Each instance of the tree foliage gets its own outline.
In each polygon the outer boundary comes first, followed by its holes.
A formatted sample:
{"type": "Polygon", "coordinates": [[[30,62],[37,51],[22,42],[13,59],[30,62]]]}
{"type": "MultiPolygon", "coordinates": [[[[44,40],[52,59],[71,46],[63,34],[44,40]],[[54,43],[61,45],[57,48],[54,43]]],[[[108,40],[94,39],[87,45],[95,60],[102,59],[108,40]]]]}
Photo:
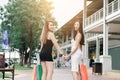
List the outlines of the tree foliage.
{"type": "Polygon", "coordinates": [[[9,30],[10,34],[10,46],[15,48],[19,49],[21,60],[20,62],[22,66],[24,60],[26,64],[28,60],[28,65],[30,68],[31,62],[31,57],[37,47],[38,47],[39,43],[39,38],[43,24],[45,20],[51,20],[55,21],[53,17],[52,18],[51,10],[55,8],[52,7],[52,2],[48,2],[47,0],[42,0],[38,1],[34,0],[9,0],[8,4],[5,7],[4,11],[2,11],[0,12],[2,13],[4,12],[4,20],[2,20],[2,25],[1,23],[2,29],[3,30],[9,30]],[[26,50],[30,49],[29,50],[29,51],[26,50]],[[25,61],[24,59],[25,57],[25,61]]]}

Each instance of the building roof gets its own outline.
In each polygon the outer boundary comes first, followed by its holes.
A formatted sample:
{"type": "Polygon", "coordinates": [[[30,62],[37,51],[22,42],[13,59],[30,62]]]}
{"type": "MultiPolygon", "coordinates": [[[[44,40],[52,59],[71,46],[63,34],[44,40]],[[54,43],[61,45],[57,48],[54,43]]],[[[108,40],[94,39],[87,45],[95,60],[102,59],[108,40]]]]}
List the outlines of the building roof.
{"type": "MultiPolygon", "coordinates": [[[[65,34],[67,30],[69,32],[73,26],[73,23],[77,20],[79,19],[81,22],[82,25],[83,14],[83,10],[82,10],[74,16],[71,20],[67,22],[60,28],[63,33],[65,34]]],[[[87,16],[89,16],[101,8],[103,6],[102,2],[103,4],[103,0],[87,0],[90,1],[94,1],[92,3],[87,6],[87,16]]]]}

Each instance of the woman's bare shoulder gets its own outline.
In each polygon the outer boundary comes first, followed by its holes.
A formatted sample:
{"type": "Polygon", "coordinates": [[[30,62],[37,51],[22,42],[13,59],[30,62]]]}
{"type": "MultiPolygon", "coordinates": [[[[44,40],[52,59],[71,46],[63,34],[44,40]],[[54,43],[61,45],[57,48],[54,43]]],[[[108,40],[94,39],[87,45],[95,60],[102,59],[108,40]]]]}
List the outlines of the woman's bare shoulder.
{"type": "Polygon", "coordinates": [[[48,32],[49,37],[50,36],[54,36],[54,33],[52,32],[48,32]]]}
{"type": "Polygon", "coordinates": [[[48,32],[48,38],[51,39],[54,37],[54,33],[52,32],[48,32]]]}
{"type": "Polygon", "coordinates": [[[81,37],[81,33],[79,33],[78,32],[77,37],[81,37]]]}

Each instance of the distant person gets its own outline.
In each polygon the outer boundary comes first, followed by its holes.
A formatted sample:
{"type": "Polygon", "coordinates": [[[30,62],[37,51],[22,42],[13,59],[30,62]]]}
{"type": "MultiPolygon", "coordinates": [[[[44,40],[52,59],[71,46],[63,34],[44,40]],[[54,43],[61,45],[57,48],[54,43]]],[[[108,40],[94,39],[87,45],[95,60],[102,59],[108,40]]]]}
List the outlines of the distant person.
{"type": "Polygon", "coordinates": [[[80,72],[81,74],[80,70],[80,66],[79,68],[81,62],[83,59],[82,45],[84,45],[84,38],[82,28],[80,25],[80,22],[78,21],[77,20],[74,24],[74,28],[75,32],[74,39],[71,40],[71,48],[72,48],[70,53],[66,56],[65,55],[65,60],[69,59],[70,55],[71,57],[71,69],[73,77],[73,80],[81,80],[80,74],[81,76],[80,72]]]}
{"type": "Polygon", "coordinates": [[[93,56],[90,60],[89,66],[92,67],[94,62],[94,58],[93,56]]]}
{"type": "Polygon", "coordinates": [[[42,48],[40,54],[40,59],[43,71],[42,78],[42,80],[52,80],[53,72],[54,65],[52,57],[52,50],[53,44],[59,52],[59,55],[60,53],[62,57],[62,52],[56,40],[55,36],[53,32],[54,27],[54,23],[51,21],[46,21],[44,25],[42,30],[41,37],[40,39],[42,48]]]}

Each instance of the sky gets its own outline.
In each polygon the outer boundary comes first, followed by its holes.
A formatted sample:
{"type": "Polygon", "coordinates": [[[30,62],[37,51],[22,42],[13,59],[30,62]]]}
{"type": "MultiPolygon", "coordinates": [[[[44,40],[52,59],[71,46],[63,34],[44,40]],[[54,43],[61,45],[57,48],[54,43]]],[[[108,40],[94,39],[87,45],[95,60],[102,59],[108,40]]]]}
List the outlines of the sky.
{"type": "MultiPolygon", "coordinates": [[[[52,1],[53,3],[53,5],[55,9],[51,11],[53,15],[54,18],[55,16],[55,20],[58,22],[58,26],[57,27],[59,28],[65,24],[66,23],[78,13],[83,9],[83,0],[49,0],[47,1],[52,1]]],[[[6,4],[8,0],[0,0],[0,5],[2,5],[6,4]]]]}
{"type": "Polygon", "coordinates": [[[53,6],[56,8],[52,11],[53,15],[58,23],[58,28],[59,28],[65,24],[66,23],[78,13],[83,9],[83,0],[50,0],[48,1],[53,1],[53,6]]]}
{"type": "Polygon", "coordinates": [[[4,5],[9,1],[7,0],[0,0],[0,5],[4,6],[2,5],[4,5]]]}

